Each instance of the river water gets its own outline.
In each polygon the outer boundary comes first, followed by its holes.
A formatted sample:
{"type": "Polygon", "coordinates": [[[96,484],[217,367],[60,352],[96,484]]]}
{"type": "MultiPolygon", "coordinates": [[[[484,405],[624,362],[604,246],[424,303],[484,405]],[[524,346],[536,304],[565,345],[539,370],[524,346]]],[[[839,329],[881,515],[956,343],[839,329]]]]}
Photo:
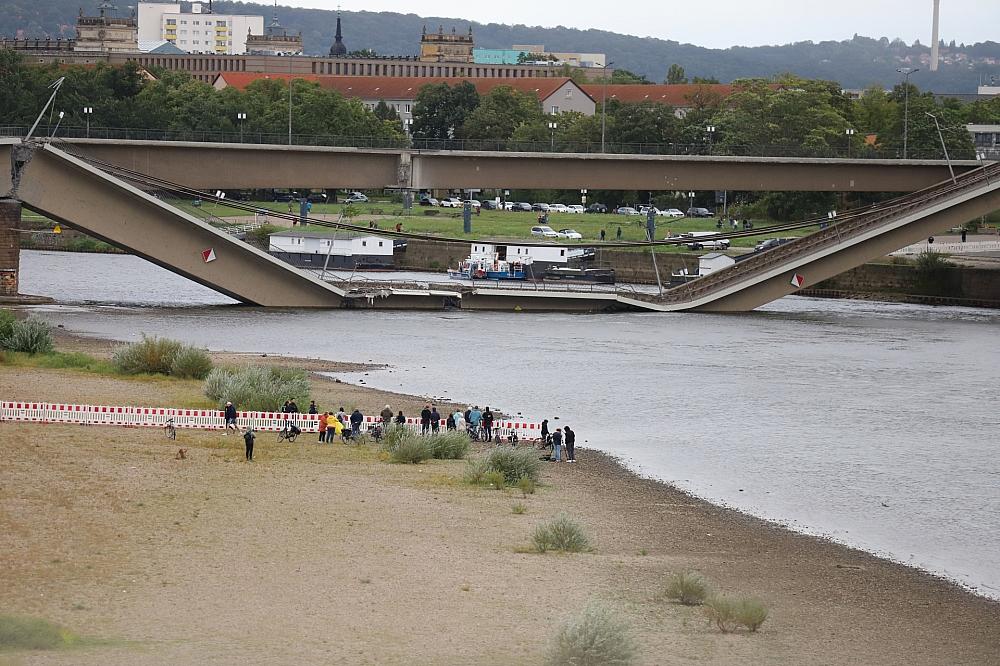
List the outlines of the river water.
{"type": "Polygon", "coordinates": [[[277,311],[233,306],[231,300],[134,257],[24,251],[22,255],[22,292],[54,296],[61,305],[34,308],[37,315],[75,331],[129,341],[143,333],[167,336],[212,349],[261,352],[389,364],[392,370],[372,372],[363,378],[370,386],[491,406],[532,419],[573,426],[579,442],[617,454],[637,471],[672,483],[705,498],[947,576],[983,595],[1000,598],[1000,463],[997,455],[1000,418],[996,403],[1000,312],[982,310],[789,297],[745,315],[645,314],[589,315],[459,312],[277,311]]]}

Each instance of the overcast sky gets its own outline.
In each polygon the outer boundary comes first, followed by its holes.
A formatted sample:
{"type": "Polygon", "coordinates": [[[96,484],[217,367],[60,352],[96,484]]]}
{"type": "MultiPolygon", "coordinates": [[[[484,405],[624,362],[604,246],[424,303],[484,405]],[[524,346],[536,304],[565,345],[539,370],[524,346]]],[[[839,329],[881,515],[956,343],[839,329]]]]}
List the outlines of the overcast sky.
{"type": "MultiPolygon", "coordinates": [[[[395,0],[369,0],[355,4],[342,0],[279,0],[279,5],[334,9],[340,4],[345,11],[387,11],[471,19],[478,22],[605,29],[620,33],[669,39],[714,48],[744,45],[782,44],[797,41],[843,40],[857,34],[874,37],[903,38],[908,44],[918,39],[925,45],[931,42],[932,0],[834,0],[827,2],[812,0],[719,0],[703,3],[681,2],[677,0],[618,0],[614,2],[551,0],[507,0],[473,3],[463,0],[432,0],[420,3],[395,0]]],[[[1000,39],[1000,0],[941,0],[941,39],[969,43],[1000,39]]]]}

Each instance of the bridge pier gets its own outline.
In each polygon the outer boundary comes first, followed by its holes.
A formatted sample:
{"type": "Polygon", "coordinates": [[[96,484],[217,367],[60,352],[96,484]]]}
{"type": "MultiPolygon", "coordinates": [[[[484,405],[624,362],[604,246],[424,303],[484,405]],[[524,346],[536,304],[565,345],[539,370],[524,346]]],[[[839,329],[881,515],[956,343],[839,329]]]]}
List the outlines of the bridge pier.
{"type": "Polygon", "coordinates": [[[19,284],[19,233],[17,229],[20,223],[21,215],[21,203],[13,199],[0,199],[0,298],[6,299],[18,296],[19,284]]]}

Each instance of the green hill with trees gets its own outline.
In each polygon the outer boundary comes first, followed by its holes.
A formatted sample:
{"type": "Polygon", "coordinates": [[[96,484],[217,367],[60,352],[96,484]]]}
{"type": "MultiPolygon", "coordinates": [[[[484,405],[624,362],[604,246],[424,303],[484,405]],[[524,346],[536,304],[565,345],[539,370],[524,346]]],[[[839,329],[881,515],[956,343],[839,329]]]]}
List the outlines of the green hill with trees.
{"type": "MultiPolygon", "coordinates": [[[[351,51],[369,50],[382,55],[414,55],[417,51],[422,26],[472,27],[478,47],[507,48],[516,43],[544,44],[551,51],[603,52],[621,68],[635,72],[653,82],[663,82],[672,63],[684,68],[688,76],[728,82],[740,78],[770,77],[788,72],[804,78],[838,81],[843,87],[859,89],[873,84],[889,90],[899,81],[896,68],[929,52],[929,46],[860,36],[844,41],[806,42],[775,46],[710,49],[667,39],[642,38],[600,30],[476,23],[457,18],[431,17],[388,12],[343,12],[345,42],[351,51]]],[[[942,56],[947,60],[937,73],[921,72],[913,78],[914,83],[938,93],[973,93],[982,78],[999,77],[1000,44],[991,41],[972,45],[943,44],[942,56]]],[[[96,0],[0,0],[0,34],[8,36],[72,38],[74,21],[80,6],[96,5],[96,0]]],[[[278,6],[279,21],[293,31],[302,31],[306,52],[315,55],[326,54],[334,36],[336,11],[278,6]]],[[[216,11],[257,14],[270,17],[275,10],[268,4],[220,0],[214,3],[216,11]]]]}

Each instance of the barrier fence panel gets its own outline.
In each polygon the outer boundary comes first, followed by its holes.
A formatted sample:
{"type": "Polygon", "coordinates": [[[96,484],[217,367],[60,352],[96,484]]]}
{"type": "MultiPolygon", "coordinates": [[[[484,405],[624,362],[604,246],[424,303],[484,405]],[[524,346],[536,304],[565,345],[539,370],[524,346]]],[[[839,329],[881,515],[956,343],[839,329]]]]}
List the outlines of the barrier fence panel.
{"type": "MultiPolygon", "coordinates": [[[[169,421],[178,429],[225,430],[224,413],[220,411],[155,407],[94,405],[32,402],[0,401],[0,422],[44,423],[134,427],[139,428],[164,428],[169,421]]],[[[319,429],[319,414],[293,414],[269,412],[237,412],[237,425],[242,431],[251,428],[256,431],[282,431],[290,422],[306,433],[316,433],[319,429]]],[[[505,440],[515,434],[521,440],[538,438],[538,427],[535,423],[520,421],[496,421],[493,427],[494,434],[505,440]]],[[[379,417],[366,416],[360,426],[360,431],[366,433],[382,423],[379,417]]],[[[404,427],[414,432],[420,432],[421,424],[418,418],[407,418],[404,427]]],[[[440,420],[438,429],[446,431],[446,420],[440,420]]]]}

